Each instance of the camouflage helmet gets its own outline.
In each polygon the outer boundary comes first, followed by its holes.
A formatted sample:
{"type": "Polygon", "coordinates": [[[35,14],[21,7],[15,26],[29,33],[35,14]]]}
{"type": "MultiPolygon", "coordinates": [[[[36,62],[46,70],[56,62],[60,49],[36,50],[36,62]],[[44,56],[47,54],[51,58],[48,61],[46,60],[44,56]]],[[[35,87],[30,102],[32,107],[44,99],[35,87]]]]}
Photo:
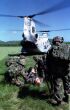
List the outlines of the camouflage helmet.
{"type": "Polygon", "coordinates": [[[57,36],[53,38],[52,43],[55,44],[57,42],[63,43],[64,39],[63,37],[57,36]]]}

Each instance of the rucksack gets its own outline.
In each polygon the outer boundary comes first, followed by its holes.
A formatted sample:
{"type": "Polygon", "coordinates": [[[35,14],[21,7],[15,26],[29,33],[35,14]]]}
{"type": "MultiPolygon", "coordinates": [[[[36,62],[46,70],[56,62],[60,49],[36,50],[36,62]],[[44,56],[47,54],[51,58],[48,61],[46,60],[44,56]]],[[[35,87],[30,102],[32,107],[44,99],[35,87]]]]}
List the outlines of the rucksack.
{"type": "Polygon", "coordinates": [[[70,61],[70,49],[69,45],[65,44],[62,43],[61,45],[57,46],[58,45],[53,45],[52,50],[52,56],[55,58],[57,58],[70,61]]]}

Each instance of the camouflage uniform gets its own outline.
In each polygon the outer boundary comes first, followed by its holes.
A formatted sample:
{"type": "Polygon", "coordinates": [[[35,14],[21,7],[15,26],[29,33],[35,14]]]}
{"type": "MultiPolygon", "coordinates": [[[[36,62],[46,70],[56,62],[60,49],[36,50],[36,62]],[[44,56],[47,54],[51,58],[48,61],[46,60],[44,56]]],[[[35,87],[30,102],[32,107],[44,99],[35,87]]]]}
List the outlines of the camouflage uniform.
{"type": "Polygon", "coordinates": [[[47,66],[46,55],[43,55],[42,57],[43,65],[44,77],[44,78],[47,82],[48,78],[48,70],[47,66]]]}
{"type": "Polygon", "coordinates": [[[70,94],[70,49],[68,45],[61,42],[61,38],[57,36],[56,38],[55,36],[55,42],[53,42],[53,45],[47,56],[48,64],[48,68],[50,72],[50,74],[53,78],[52,77],[53,82],[53,86],[54,88],[53,89],[54,91],[52,99],[53,99],[55,100],[51,100],[51,103],[55,104],[60,103],[61,103],[62,99],[60,92],[61,90],[61,79],[63,83],[64,93],[65,98],[64,96],[65,101],[69,102],[68,101],[68,94],[70,94]],[[56,42],[60,42],[59,43],[57,46],[56,42]]]}
{"type": "Polygon", "coordinates": [[[21,81],[19,80],[19,76],[22,76],[22,78],[25,73],[24,68],[25,59],[23,58],[22,57],[22,56],[17,57],[19,56],[15,56],[13,57],[9,57],[6,62],[7,68],[7,72],[5,73],[9,74],[6,76],[10,78],[6,79],[11,82],[13,84],[20,85],[21,81]]]}
{"type": "MultiPolygon", "coordinates": [[[[24,66],[25,62],[25,59],[21,56],[17,57],[12,57],[8,58],[7,62],[6,60],[6,65],[8,66],[8,70],[7,70],[9,77],[8,81],[9,81],[9,79],[12,84],[16,84],[18,86],[22,86],[26,83],[29,83],[34,84],[35,82],[35,80],[37,76],[37,74],[32,72],[31,70],[34,68],[32,68],[30,67],[26,73],[25,70],[24,66]],[[19,78],[22,77],[22,80],[19,78]]],[[[35,70],[36,69],[34,69],[34,70],[35,70]]]]}
{"type": "Polygon", "coordinates": [[[38,58],[34,57],[35,62],[36,60],[37,70],[38,74],[40,78],[45,78],[45,72],[44,74],[45,70],[45,62],[43,58],[42,57],[38,58]]]}

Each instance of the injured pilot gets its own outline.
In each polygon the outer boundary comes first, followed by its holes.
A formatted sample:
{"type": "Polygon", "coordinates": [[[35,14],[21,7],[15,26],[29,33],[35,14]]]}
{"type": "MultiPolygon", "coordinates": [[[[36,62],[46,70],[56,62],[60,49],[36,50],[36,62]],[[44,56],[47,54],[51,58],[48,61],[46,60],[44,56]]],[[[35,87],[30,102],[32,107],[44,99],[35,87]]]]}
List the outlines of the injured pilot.
{"type": "Polygon", "coordinates": [[[39,86],[41,83],[41,81],[39,77],[38,76],[36,68],[30,67],[28,71],[26,71],[26,74],[24,76],[25,82],[28,83],[35,84],[39,86]]]}

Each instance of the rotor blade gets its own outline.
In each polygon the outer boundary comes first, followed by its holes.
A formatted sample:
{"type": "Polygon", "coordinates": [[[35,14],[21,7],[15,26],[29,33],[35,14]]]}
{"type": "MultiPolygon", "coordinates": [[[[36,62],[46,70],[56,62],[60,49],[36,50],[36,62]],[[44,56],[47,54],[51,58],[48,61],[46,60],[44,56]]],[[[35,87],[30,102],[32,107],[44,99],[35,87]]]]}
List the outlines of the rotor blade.
{"type": "Polygon", "coordinates": [[[32,18],[36,15],[33,14],[33,15],[21,16],[16,16],[12,15],[0,14],[0,17],[15,17],[22,18],[27,17],[32,18]]]}
{"type": "Polygon", "coordinates": [[[33,16],[46,14],[49,13],[57,11],[70,7],[70,0],[62,0],[62,1],[48,9],[46,9],[43,11],[33,15],[33,16]]]}
{"type": "Polygon", "coordinates": [[[36,31],[39,32],[51,32],[48,30],[43,30],[41,31],[36,31]]]}
{"type": "MultiPolygon", "coordinates": [[[[20,16],[8,15],[0,14],[0,17],[15,17],[24,18],[26,16],[20,16]]],[[[39,25],[46,26],[50,26],[43,23],[40,22],[40,21],[33,19],[33,21],[39,25]]],[[[27,16],[31,18],[35,16],[31,15],[29,16],[27,16]]]]}
{"type": "MultiPolygon", "coordinates": [[[[4,14],[0,14],[0,17],[13,17],[24,18],[26,16],[22,16],[18,15],[20,16],[8,15],[4,14]]],[[[32,15],[26,15],[28,16],[27,17],[32,18],[36,15],[34,14],[32,15]]]]}
{"type": "Polygon", "coordinates": [[[16,29],[18,30],[12,29],[14,30],[7,30],[9,31],[13,31],[22,32],[24,30],[20,30],[16,29]]]}
{"type": "Polygon", "coordinates": [[[24,18],[26,16],[18,16],[10,15],[0,14],[0,17],[15,17],[24,18]]]}
{"type": "Polygon", "coordinates": [[[39,21],[35,19],[32,20],[37,24],[41,26],[45,26],[50,27],[50,26],[39,21]]]}
{"type": "Polygon", "coordinates": [[[0,30],[0,33],[11,33],[12,34],[23,33],[23,30],[17,30],[13,29],[15,30],[0,30]]]}
{"type": "Polygon", "coordinates": [[[0,17],[18,17],[13,15],[8,15],[0,14],[0,17]]]}
{"type": "MultiPolygon", "coordinates": [[[[46,9],[43,11],[39,12],[35,14],[29,15],[27,16],[31,18],[38,15],[41,15],[53,12],[57,11],[70,7],[70,0],[63,0],[60,2],[48,9],[46,9]]],[[[0,14],[0,17],[15,17],[24,18],[26,16],[20,16],[8,15],[0,14]]]]}
{"type": "Polygon", "coordinates": [[[37,31],[40,32],[47,32],[58,31],[69,31],[70,29],[70,28],[66,28],[68,29],[64,29],[52,30],[47,30],[37,31]]]}
{"type": "Polygon", "coordinates": [[[54,30],[50,30],[50,32],[53,31],[69,31],[70,29],[70,28],[66,28],[68,29],[62,29],[54,30]]]}

